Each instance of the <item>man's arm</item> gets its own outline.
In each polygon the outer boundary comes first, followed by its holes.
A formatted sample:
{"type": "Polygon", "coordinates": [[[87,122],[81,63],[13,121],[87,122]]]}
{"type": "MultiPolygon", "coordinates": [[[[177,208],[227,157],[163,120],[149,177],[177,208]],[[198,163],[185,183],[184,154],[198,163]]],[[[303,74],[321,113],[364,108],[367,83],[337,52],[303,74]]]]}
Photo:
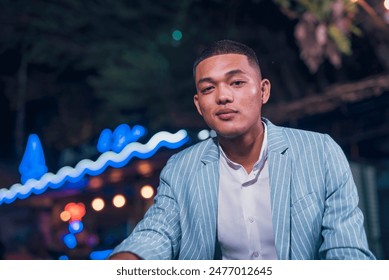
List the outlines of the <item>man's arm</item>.
{"type": "Polygon", "coordinates": [[[160,183],[157,194],[154,200],[154,204],[149,208],[144,217],[137,225],[131,234],[117,246],[109,257],[109,259],[126,259],[130,258],[141,259],[174,259],[178,253],[181,233],[180,224],[180,217],[177,203],[174,192],[171,185],[176,183],[171,180],[178,174],[173,174],[172,169],[174,169],[174,155],[162,171],[160,178],[160,183]]]}
{"type": "Polygon", "coordinates": [[[353,259],[357,260],[366,259],[376,259],[369,249],[363,224],[364,219],[362,212],[358,207],[358,195],[357,191],[348,162],[341,148],[327,135],[325,140],[326,157],[325,163],[327,172],[326,177],[326,191],[325,210],[323,218],[322,230],[323,242],[320,248],[320,258],[325,259],[353,259]]]}

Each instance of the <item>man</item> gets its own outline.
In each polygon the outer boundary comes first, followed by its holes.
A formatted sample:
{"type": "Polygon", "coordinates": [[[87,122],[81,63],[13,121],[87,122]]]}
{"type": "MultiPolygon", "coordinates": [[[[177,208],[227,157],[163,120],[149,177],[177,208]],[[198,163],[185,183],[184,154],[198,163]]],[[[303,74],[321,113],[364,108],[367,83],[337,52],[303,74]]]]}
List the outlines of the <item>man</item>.
{"type": "Polygon", "coordinates": [[[223,40],[215,43],[205,50],[194,64],[194,74],[197,92],[194,97],[195,106],[209,127],[216,132],[217,137],[199,143],[173,156],[162,171],[157,195],[153,204],[130,236],[114,249],[109,259],[212,259],[219,257],[223,259],[375,259],[368,247],[363,226],[363,216],[358,206],[358,197],[347,160],[339,146],[327,135],[274,126],[269,120],[261,117],[261,107],[270,99],[270,80],[262,78],[258,60],[253,50],[238,42],[223,40]]]}

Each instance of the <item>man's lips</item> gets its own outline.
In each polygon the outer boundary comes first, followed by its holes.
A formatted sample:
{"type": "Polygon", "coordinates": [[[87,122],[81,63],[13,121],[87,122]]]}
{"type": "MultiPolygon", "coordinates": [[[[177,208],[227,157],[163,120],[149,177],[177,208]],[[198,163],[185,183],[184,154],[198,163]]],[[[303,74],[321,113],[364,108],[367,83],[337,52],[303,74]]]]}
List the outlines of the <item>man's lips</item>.
{"type": "Polygon", "coordinates": [[[216,116],[217,116],[222,119],[230,119],[233,115],[237,113],[237,111],[232,109],[221,109],[216,112],[216,116]]]}

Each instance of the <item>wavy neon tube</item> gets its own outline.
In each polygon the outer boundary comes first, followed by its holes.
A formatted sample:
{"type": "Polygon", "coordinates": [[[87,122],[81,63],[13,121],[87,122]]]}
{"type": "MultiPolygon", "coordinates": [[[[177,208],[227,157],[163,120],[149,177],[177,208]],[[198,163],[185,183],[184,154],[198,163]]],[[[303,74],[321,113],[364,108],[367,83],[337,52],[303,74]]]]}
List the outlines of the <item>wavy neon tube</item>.
{"type": "Polygon", "coordinates": [[[185,144],[189,139],[186,130],[180,130],[174,134],[164,131],[156,133],[146,144],[135,142],[128,144],[121,152],[117,153],[110,151],[101,154],[97,160],[93,161],[89,159],[83,159],[74,167],[67,166],[63,167],[55,174],[49,172],[45,174],[38,180],[34,179],[30,179],[23,185],[18,183],[13,185],[8,189],[4,188],[0,190],[0,205],[4,203],[10,204],[17,199],[24,199],[33,194],[41,194],[49,188],[55,189],[60,187],[66,182],[77,182],[86,175],[96,176],[104,172],[106,168],[110,166],[116,168],[124,167],[132,158],[136,157],[142,159],[150,158],[162,147],[166,147],[170,149],[178,148],[185,144]]]}

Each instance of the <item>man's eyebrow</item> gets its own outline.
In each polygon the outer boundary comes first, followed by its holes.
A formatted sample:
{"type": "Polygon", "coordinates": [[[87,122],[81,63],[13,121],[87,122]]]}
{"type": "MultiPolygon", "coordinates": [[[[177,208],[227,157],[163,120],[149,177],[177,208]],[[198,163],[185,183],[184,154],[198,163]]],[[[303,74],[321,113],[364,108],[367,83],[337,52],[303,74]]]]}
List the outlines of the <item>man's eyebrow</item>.
{"type": "MultiPolygon", "coordinates": [[[[239,74],[246,74],[245,72],[239,69],[232,69],[234,70],[229,70],[231,71],[226,72],[224,76],[231,76],[239,74]]],[[[206,77],[199,79],[200,80],[196,83],[199,84],[200,84],[204,82],[212,83],[216,83],[215,82],[212,78],[208,77],[206,77]]]]}
{"type": "Polygon", "coordinates": [[[238,74],[246,74],[245,72],[239,69],[235,69],[230,71],[229,71],[224,75],[227,76],[232,76],[238,74]]]}
{"type": "Polygon", "coordinates": [[[213,79],[209,77],[205,77],[205,78],[198,79],[200,80],[196,83],[199,85],[201,83],[206,82],[210,83],[214,83],[214,80],[213,79]]]}

